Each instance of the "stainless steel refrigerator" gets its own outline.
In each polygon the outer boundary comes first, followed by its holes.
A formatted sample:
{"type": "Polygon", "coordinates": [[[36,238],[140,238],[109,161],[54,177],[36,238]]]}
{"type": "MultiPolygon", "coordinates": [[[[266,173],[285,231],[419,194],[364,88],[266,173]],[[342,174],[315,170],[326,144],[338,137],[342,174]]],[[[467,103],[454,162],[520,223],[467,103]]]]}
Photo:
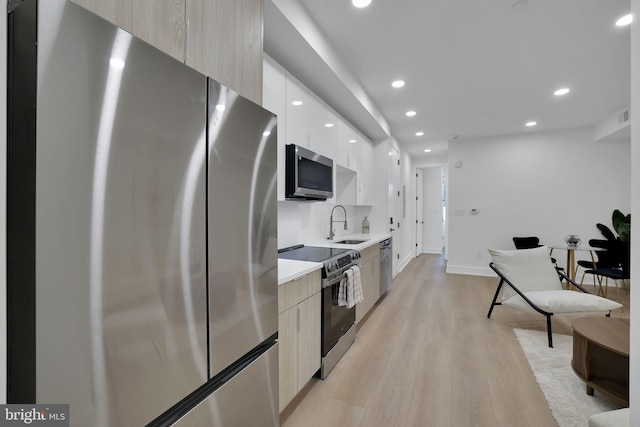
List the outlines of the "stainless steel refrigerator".
{"type": "Polygon", "coordinates": [[[207,425],[218,426],[278,426],[276,147],[276,118],[266,110],[67,0],[28,0],[10,3],[9,19],[8,192],[8,319],[7,388],[8,403],[70,404],[71,426],[207,425]]]}

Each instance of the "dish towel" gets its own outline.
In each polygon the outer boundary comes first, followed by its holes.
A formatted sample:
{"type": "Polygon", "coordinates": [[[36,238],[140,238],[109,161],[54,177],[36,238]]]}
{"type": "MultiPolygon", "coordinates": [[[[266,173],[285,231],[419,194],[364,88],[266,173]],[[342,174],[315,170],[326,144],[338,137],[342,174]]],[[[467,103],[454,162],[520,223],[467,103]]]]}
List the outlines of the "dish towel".
{"type": "Polygon", "coordinates": [[[347,279],[346,294],[346,307],[351,308],[358,303],[363,301],[363,296],[361,280],[360,268],[356,265],[345,271],[345,274],[347,279]]]}
{"type": "Polygon", "coordinates": [[[338,288],[337,299],[337,306],[347,306],[347,295],[348,281],[346,273],[343,278],[340,282],[337,288],[338,288]]]}

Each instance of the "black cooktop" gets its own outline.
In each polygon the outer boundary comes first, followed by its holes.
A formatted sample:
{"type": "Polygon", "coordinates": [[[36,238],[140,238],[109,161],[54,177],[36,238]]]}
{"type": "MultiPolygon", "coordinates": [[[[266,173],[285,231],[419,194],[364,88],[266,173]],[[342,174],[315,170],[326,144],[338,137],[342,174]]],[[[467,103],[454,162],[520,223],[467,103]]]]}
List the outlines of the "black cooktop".
{"type": "Polygon", "coordinates": [[[326,260],[348,251],[348,249],[337,248],[319,247],[299,245],[281,249],[278,252],[278,257],[280,258],[305,261],[322,262],[326,260]]]}

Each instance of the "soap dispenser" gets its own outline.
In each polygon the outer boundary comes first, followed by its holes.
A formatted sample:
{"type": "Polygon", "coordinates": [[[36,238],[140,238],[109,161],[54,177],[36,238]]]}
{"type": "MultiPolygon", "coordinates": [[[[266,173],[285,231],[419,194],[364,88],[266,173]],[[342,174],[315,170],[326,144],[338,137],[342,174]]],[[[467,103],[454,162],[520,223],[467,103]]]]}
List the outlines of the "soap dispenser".
{"type": "Polygon", "coordinates": [[[369,234],[370,230],[369,221],[367,218],[367,216],[365,216],[363,221],[362,222],[362,233],[365,234],[369,234]]]}

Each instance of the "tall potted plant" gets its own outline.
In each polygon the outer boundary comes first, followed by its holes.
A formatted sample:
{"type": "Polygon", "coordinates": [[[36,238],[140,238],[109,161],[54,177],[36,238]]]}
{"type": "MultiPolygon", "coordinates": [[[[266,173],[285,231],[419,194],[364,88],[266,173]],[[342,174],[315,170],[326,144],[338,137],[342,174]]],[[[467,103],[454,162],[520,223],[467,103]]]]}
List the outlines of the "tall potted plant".
{"type": "Polygon", "coordinates": [[[618,258],[623,271],[626,272],[627,278],[630,266],[630,237],[631,215],[629,214],[625,216],[622,212],[616,209],[612,215],[612,223],[614,229],[618,235],[617,238],[615,235],[608,227],[602,224],[598,223],[597,226],[605,238],[611,243],[610,246],[618,258]]]}
{"type": "Polygon", "coordinates": [[[617,237],[609,227],[598,222],[597,227],[606,239],[610,241],[617,241],[630,242],[631,213],[625,216],[620,210],[617,209],[613,211],[612,220],[613,227],[617,234],[617,237]]]}

